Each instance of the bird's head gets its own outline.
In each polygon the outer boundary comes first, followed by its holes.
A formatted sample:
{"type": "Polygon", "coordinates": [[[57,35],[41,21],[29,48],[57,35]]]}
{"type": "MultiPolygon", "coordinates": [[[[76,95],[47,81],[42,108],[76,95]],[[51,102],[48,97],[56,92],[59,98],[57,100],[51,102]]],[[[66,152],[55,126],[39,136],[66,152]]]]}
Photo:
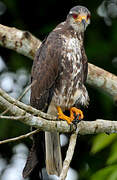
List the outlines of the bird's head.
{"type": "Polygon", "coordinates": [[[90,25],[90,19],[91,15],[89,10],[85,7],[81,6],[76,6],[72,8],[69,13],[67,17],[67,21],[72,28],[77,32],[84,32],[86,28],[88,25],[89,23],[90,25]]]}

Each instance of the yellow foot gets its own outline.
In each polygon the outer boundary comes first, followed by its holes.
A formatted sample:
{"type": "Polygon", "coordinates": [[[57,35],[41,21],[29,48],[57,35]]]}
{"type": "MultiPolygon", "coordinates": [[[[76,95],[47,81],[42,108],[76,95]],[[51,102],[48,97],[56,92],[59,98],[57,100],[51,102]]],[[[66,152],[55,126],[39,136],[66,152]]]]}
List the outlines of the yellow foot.
{"type": "Polygon", "coordinates": [[[59,106],[57,107],[58,113],[58,118],[64,120],[66,120],[68,124],[72,124],[71,123],[73,120],[69,117],[63,114],[63,113],[60,107],[59,106]]]}
{"type": "Polygon", "coordinates": [[[63,113],[60,107],[59,106],[57,107],[58,113],[58,118],[64,120],[66,120],[68,124],[71,124],[72,122],[76,117],[75,116],[78,116],[79,116],[79,120],[83,119],[84,116],[82,111],[81,110],[74,107],[70,108],[70,117],[67,116],[63,114],[63,113]],[[74,113],[75,115],[74,117],[74,113]]]}
{"type": "Polygon", "coordinates": [[[82,119],[84,118],[83,112],[79,109],[75,108],[77,107],[73,107],[71,108],[70,109],[70,117],[74,120],[76,116],[80,116],[78,117],[80,121],[82,119]],[[74,117],[74,115],[75,115],[75,116],[74,117]]]}

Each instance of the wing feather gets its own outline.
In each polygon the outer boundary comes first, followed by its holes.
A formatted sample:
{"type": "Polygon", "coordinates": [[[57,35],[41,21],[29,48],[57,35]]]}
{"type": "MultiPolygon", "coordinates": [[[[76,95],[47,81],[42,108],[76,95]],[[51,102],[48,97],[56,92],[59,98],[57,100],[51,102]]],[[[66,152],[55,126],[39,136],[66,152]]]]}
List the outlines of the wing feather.
{"type": "Polygon", "coordinates": [[[83,67],[82,76],[82,83],[84,84],[86,82],[88,71],[88,64],[87,57],[85,53],[84,47],[81,48],[82,58],[82,63],[83,67]]]}
{"type": "Polygon", "coordinates": [[[45,111],[47,111],[48,106],[51,101],[54,91],[54,89],[56,85],[56,81],[58,77],[59,73],[59,54],[58,56],[59,47],[55,47],[60,43],[56,43],[56,40],[54,40],[58,38],[51,36],[45,40],[44,41],[41,46],[37,52],[34,60],[34,64],[33,64],[31,77],[32,81],[36,80],[35,84],[32,86],[31,91],[31,98],[30,102],[32,106],[38,109],[45,111]]]}

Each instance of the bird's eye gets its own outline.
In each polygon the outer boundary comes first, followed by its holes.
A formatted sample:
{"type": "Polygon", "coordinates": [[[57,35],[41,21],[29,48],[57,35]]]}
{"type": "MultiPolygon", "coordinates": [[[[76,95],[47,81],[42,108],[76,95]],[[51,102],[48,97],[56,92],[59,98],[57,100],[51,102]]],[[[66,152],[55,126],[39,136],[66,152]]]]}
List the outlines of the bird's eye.
{"type": "Polygon", "coordinates": [[[87,19],[90,19],[91,17],[91,15],[89,13],[87,16],[87,19]]]}
{"type": "Polygon", "coordinates": [[[72,16],[75,20],[78,16],[77,14],[72,14],[72,16]]]}

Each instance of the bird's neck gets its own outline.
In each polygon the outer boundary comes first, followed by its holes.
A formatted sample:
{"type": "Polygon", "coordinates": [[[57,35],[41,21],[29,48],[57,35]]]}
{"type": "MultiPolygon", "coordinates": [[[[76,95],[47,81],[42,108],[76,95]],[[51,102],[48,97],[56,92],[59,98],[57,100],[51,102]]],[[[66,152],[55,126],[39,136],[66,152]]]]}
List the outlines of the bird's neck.
{"type": "Polygon", "coordinates": [[[67,31],[68,31],[71,36],[74,36],[78,38],[78,39],[81,43],[82,44],[83,44],[84,36],[84,32],[80,31],[77,30],[70,25],[66,22],[64,25],[66,30],[67,31]]]}
{"type": "Polygon", "coordinates": [[[78,33],[79,34],[84,34],[84,30],[80,24],[78,26],[77,22],[76,24],[72,18],[67,18],[65,22],[67,23],[65,23],[66,25],[67,26],[74,30],[74,32],[78,33]]]}

